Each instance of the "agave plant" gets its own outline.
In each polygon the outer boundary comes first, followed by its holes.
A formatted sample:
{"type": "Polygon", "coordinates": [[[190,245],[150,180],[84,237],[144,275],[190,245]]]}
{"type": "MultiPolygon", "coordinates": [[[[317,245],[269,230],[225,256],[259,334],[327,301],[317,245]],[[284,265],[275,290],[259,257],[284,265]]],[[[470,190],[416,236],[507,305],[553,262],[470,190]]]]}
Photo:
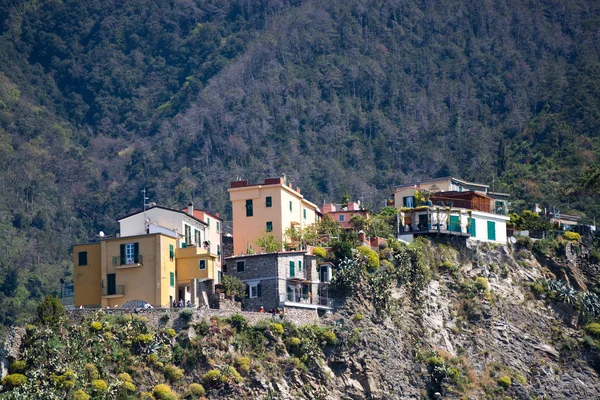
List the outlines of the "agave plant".
{"type": "Polygon", "coordinates": [[[567,287],[565,281],[561,280],[555,280],[553,279],[548,281],[548,290],[557,292],[564,291],[567,287]]]}
{"type": "Polygon", "coordinates": [[[573,287],[567,286],[565,285],[556,291],[558,300],[567,304],[574,305],[576,304],[577,300],[577,292],[573,287]]]}
{"type": "Polygon", "coordinates": [[[600,315],[600,299],[595,293],[589,292],[584,292],[580,297],[581,307],[585,315],[590,318],[593,318],[600,315]]]}

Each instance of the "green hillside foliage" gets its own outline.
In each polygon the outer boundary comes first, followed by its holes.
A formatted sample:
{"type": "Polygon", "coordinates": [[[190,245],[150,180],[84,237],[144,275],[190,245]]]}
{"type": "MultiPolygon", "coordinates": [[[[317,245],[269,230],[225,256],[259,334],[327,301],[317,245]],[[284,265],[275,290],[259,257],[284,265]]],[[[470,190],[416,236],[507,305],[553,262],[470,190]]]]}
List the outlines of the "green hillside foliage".
{"type": "Polygon", "coordinates": [[[16,0],[0,4],[0,235],[4,239],[0,256],[0,303],[0,324],[12,324],[34,313],[37,302],[47,293],[58,294],[60,278],[71,279],[71,245],[93,239],[99,231],[116,232],[115,218],[142,207],[141,189],[147,188],[150,199],[166,206],[183,207],[192,198],[198,207],[229,214],[226,184],[240,176],[255,181],[285,173],[312,202],[332,201],[347,193],[375,210],[380,208],[395,186],[415,179],[451,175],[490,184],[493,190],[511,192],[513,209],[531,208],[536,202],[588,218],[600,214],[594,177],[600,154],[600,36],[600,3],[591,0],[576,2],[503,0],[485,3],[452,1],[412,2],[352,0],[344,1],[274,1],[210,0],[202,2],[59,0],[40,2],[16,0]]]}

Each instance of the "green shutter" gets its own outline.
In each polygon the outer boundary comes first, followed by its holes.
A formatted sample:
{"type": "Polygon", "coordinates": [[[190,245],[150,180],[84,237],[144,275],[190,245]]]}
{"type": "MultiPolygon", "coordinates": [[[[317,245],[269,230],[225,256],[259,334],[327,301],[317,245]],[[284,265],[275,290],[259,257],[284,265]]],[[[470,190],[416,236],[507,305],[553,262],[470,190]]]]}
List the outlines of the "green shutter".
{"type": "Polygon", "coordinates": [[[290,276],[291,278],[295,277],[295,265],[294,261],[289,261],[289,265],[290,271],[289,270],[290,276]]]}
{"type": "Polygon", "coordinates": [[[459,223],[459,217],[457,216],[450,216],[450,220],[449,231],[458,232],[462,231],[459,223]]]}
{"type": "Polygon", "coordinates": [[[266,207],[272,207],[272,198],[271,196],[267,196],[266,199],[266,207]]]}
{"type": "Polygon", "coordinates": [[[125,244],[121,244],[120,247],[120,265],[125,265],[126,263],[125,246],[125,244]]]}
{"type": "Polygon", "coordinates": [[[259,282],[257,285],[257,297],[261,297],[261,285],[259,282]]]}
{"type": "Polygon", "coordinates": [[[303,209],[303,218],[306,219],[307,217],[307,213],[306,209],[303,209]]]}
{"type": "Polygon", "coordinates": [[[298,261],[298,271],[302,271],[302,261],[298,261]]]}
{"type": "Polygon", "coordinates": [[[217,255],[219,256],[221,255],[221,251],[220,246],[221,245],[217,244],[217,255]]]}
{"type": "Polygon", "coordinates": [[[220,222],[218,221],[216,221],[216,231],[219,232],[220,230],[220,222]]]}
{"type": "Polygon", "coordinates": [[[140,243],[136,242],[134,244],[134,261],[135,263],[139,263],[140,262],[139,251],[139,244],[140,243]]]}
{"type": "Polygon", "coordinates": [[[289,201],[289,210],[292,211],[292,201],[289,201]]]}
{"type": "Polygon", "coordinates": [[[273,229],[273,225],[271,221],[267,221],[269,222],[266,222],[266,231],[268,232],[272,232],[273,229]]]}
{"type": "Polygon", "coordinates": [[[174,246],[175,245],[171,244],[169,246],[169,255],[171,262],[175,257],[175,255],[174,246]]]}
{"type": "Polygon", "coordinates": [[[207,217],[207,225],[210,229],[210,218],[207,217]]]}
{"type": "Polygon", "coordinates": [[[476,220],[475,218],[471,218],[471,222],[469,228],[469,232],[472,238],[476,237],[476,220]]]}
{"type": "Polygon", "coordinates": [[[487,224],[488,236],[488,240],[496,240],[495,224],[496,223],[492,221],[488,221],[487,224]]]}
{"type": "Polygon", "coordinates": [[[170,286],[173,287],[175,286],[175,274],[174,272],[170,272],[170,286]]]}

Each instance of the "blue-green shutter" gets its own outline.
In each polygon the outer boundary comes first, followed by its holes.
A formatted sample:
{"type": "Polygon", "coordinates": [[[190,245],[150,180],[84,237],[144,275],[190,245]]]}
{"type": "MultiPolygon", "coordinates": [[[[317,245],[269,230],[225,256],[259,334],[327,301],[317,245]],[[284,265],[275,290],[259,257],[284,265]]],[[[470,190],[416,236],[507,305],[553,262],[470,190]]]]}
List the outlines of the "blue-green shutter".
{"type": "Polygon", "coordinates": [[[476,237],[476,220],[475,218],[471,218],[471,222],[469,228],[469,232],[471,236],[472,237],[476,237]]]}
{"type": "Polygon", "coordinates": [[[170,286],[173,287],[175,286],[175,274],[174,272],[170,272],[170,286]]]}
{"type": "Polygon", "coordinates": [[[461,228],[459,222],[459,217],[457,216],[450,216],[450,223],[448,231],[449,230],[455,232],[460,232],[461,230],[461,228]]]}
{"type": "Polygon", "coordinates": [[[496,240],[495,224],[496,223],[492,221],[488,221],[487,224],[488,236],[488,240],[496,240]]]}
{"type": "Polygon", "coordinates": [[[295,265],[294,261],[289,261],[290,275],[291,278],[295,277],[295,265]]]}
{"type": "Polygon", "coordinates": [[[298,261],[298,271],[302,271],[302,261],[298,261]]]}

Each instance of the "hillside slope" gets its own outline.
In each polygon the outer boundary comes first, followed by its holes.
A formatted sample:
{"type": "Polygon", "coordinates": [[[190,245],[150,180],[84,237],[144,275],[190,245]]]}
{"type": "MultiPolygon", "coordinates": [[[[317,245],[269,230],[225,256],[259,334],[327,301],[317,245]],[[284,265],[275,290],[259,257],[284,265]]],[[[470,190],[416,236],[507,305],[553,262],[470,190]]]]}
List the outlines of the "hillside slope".
{"type": "MultiPolygon", "coordinates": [[[[540,282],[553,276],[526,248],[517,248],[515,253],[504,247],[480,246],[468,249],[420,242],[407,248],[401,247],[388,253],[391,266],[364,276],[338,311],[325,317],[320,326],[299,327],[277,318],[250,325],[241,317],[204,320],[174,313],[167,317],[161,316],[159,326],[149,324],[143,319],[98,313],[67,329],[28,325],[17,359],[25,362],[18,366],[29,381],[23,385],[1,393],[0,398],[26,398],[34,394],[46,398],[61,398],[81,389],[96,398],[138,398],[142,392],[154,392],[154,398],[168,398],[156,393],[156,385],[167,383],[175,393],[194,399],[191,383],[203,383],[207,398],[322,399],[400,399],[434,397],[439,393],[446,399],[473,398],[481,399],[514,398],[590,399],[599,397],[600,337],[588,336],[581,327],[590,321],[540,282]],[[106,381],[108,392],[94,387],[93,378],[106,381]],[[135,386],[130,390],[125,388],[122,374],[126,372],[135,386]],[[56,377],[69,375],[72,385],[56,377]]],[[[587,281],[588,286],[597,288],[599,282],[587,281]]]]}

